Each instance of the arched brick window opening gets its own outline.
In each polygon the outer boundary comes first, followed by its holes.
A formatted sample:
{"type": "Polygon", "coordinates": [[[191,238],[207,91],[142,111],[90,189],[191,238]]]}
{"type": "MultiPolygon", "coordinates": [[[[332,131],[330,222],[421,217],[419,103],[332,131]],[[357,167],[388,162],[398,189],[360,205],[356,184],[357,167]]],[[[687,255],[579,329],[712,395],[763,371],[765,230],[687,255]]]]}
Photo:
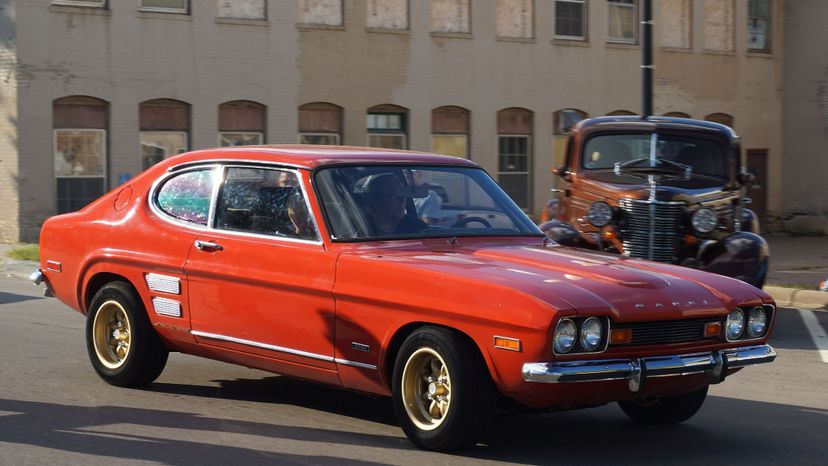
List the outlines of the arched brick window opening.
{"type": "Polygon", "coordinates": [[[456,106],[442,106],[432,110],[431,120],[432,128],[432,151],[440,154],[451,155],[464,158],[469,158],[470,111],[462,107],[456,106]]]}
{"type": "Polygon", "coordinates": [[[342,143],[343,112],[342,107],[331,103],[321,102],[315,102],[302,105],[298,108],[299,134],[299,143],[304,144],[329,145],[338,145],[342,143]]]}
{"type": "Polygon", "coordinates": [[[146,169],[165,159],[189,150],[190,114],[190,107],[188,103],[172,99],[153,99],[139,103],[140,150],[141,164],[142,169],[146,169]]]}
{"type": "Polygon", "coordinates": [[[237,100],[223,103],[219,105],[219,126],[218,145],[223,146],[236,146],[264,144],[265,138],[266,116],[266,106],[256,102],[245,100],[237,100]]]}
{"type": "Polygon", "coordinates": [[[372,147],[379,147],[397,149],[407,149],[408,145],[407,137],[408,131],[408,109],[400,106],[389,104],[383,104],[369,108],[367,112],[367,117],[366,124],[368,136],[368,145],[372,147]]]}

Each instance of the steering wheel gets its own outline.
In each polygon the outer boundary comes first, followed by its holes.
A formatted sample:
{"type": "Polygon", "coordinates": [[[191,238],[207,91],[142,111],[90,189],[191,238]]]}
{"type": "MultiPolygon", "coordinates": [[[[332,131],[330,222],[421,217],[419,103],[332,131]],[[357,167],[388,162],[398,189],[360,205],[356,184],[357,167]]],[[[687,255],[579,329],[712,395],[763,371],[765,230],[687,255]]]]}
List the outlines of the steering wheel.
{"type": "Polygon", "coordinates": [[[482,224],[486,228],[490,228],[493,226],[487,220],[481,217],[475,216],[467,217],[460,220],[452,224],[450,228],[455,228],[466,227],[470,223],[478,223],[482,224]]]}

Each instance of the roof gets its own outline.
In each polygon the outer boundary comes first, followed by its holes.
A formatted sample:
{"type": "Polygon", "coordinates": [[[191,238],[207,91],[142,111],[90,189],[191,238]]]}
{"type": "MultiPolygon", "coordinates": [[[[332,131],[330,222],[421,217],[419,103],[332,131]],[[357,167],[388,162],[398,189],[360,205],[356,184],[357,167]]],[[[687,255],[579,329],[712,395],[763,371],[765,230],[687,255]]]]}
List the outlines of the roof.
{"type": "Polygon", "coordinates": [[[653,116],[642,118],[638,116],[606,116],[582,120],[575,126],[574,131],[597,131],[608,129],[651,131],[656,131],[662,129],[685,130],[693,130],[717,133],[728,138],[738,138],[733,129],[725,125],[709,121],[684,118],[653,116]]]}
{"type": "Polygon", "coordinates": [[[364,147],[303,145],[273,145],[226,147],[198,150],[178,155],[161,162],[168,167],[213,161],[237,161],[274,163],[303,168],[311,169],[326,165],[343,164],[404,163],[423,165],[446,165],[478,167],[477,163],[457,157],[423,152],[364,147]]]}

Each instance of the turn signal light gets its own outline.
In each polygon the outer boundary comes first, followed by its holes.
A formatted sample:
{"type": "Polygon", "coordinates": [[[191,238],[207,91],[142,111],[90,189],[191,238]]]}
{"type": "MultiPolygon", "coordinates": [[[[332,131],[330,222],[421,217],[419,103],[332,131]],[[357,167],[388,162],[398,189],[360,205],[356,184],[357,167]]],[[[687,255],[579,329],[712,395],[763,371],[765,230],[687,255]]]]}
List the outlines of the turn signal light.
{"type": "Polygon", "coordinates": [[[631,343],[632,339],[632,329],[611,329],[610,344],[626,344],[631,343]]]}
{"type": "Polygon", "coordinates": [[[705,328],[704,337],[717,337],[721,335],[722,327],[721,322],[709,322],[705,324],[705,328]]]}
{"type": "Polygon", "coordinates": [[[521,344],[520,340],[506,337],[494,336],[494,346],[497,348],[520,352],[521,350],[521,344]]]}

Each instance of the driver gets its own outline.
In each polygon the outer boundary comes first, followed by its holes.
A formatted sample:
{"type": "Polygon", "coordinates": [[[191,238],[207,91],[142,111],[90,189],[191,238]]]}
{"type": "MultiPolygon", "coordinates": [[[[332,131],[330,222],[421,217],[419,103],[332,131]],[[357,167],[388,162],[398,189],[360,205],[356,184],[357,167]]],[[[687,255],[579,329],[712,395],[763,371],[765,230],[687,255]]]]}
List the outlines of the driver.
{"type": "Polygon", "coordinates": [[[390,173],[386,173],[372,176],[367,185],[368,217],[372,233],[377,236],[383,236],[415,233],[427,229],[427,225],[420,219],[406,214],[406,201],[408,197],[404,193],[405,188],[400,179],[390,173]]]}

